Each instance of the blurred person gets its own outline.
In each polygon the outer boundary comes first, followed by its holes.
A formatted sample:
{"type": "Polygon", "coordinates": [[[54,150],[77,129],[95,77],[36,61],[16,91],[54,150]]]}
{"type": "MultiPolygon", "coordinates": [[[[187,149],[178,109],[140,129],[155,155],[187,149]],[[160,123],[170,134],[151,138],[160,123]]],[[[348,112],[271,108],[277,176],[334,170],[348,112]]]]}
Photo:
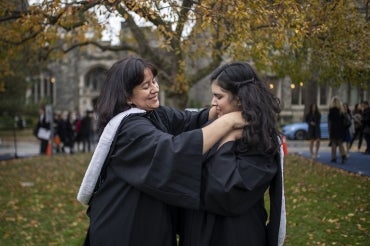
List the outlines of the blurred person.
{"type": "Polygon", "coordinates": [[[62,140],[64,131],[63,132],[63,127],[64,123],[62,118],[62,114],[60,112],[56,112],[55,114],[54,112],[54,138],[53,140],[55,145],[56,153],[59,153],[64,152],[63,144],[62,140]]]}
{"type": "Polygon", "coordinates": [[[363,115],[362,122],[363,128],[363,132],[364,138],[366,142],[366,148],[364,154],[370,154],[370,110],[369,103],[368,101],[364,101],[363,103],[362,101],[363,115]]]}
{"type": "Polygon", "coordinates": [[[349,148],[351,149],[352,146],[355,140],[358,139],[357,151],[360,152],[362,144],[363,134],[362,120],[362,116],[363,112],[361,103],[356,103],[354,109],[352,112],[353,121],[354,125],[354,134],[351,141],[349,148]]]}
{"type": "Polygon", "coordinates": [[[343,143],[345,136],[345,132],[346,130],[343,122],[344,114],[345,112],[341,101],[338,97],[334,96],[331,100],[330,107],[329,105],[328,122],[329,138],[331,145],[331,162],[337,162],[336,151],[338,147],[342,160],[343,165],[347,160],[347,155],[344,148],[343,143]]]}
{"type": "Polygon", "coordinates": [[[81,135],[81,117],[80,113],[77,113],[73,121],[74,138],[74,146],[76,147],[76,151],[78,152],[80,151],[81,135]]]}
{"type": "Polygon", "coordinates": [[[257,75],[249,64],[245,62],[234,62],[221,66],[211,74],[212,102],[219,117],[225,114],[242,110],[243,116],[247,119],[248,125],[241,130],[235,130],[220,140],[207,154],[203,165],[202,186],[202,211],[189,209],[184,211],[180,217],[180,246],[209,246],[282,245],[285,237],[285,208],[284,197],[281,140],[277,127],[277,118],[280,111],[279,100],[274,96],[266,85],[257,75]],[[264,198],[268,189],[271,213],[267,213],[264,198]]]}
{"type": "Polygon", "coordinates": [[[308,125],[308,138],[310,139],[310,143],[309,148],[311,158],[318,158],[318,154],[320,146],[321,132],[320,124],[321,122],[321,114],[317,106],[317,104],[313,103],[309,106],[309,110],[305,118],[305,121],[308,125]]]}
{"type": "Polygon", "coordinates": [[[347,103],[343,103],[344,115],[347,115],[345,116],[350,118],[351,124],[349,127],[345,127],[345,136],[343,141],[346,153],[347,153],[347,157],[349,157],[350,144],[352,140],[354,133],[355,130],[353,120],[352,114],[348,104],[347,103]]]}
{"type": "Polygon", "coordinates": [[[40,141],[40,149],[39,153],[42,155],[46,155],[47,154],[47,150],[50,138],[50,130],[52,126],[52,124],[48,121],[46,116],[45,107],[43,106],[39,108],[39,114],[38,121],[34,129],[33,135],[34,134],[40,141]]]}
{"type": "Polygon", "coordinates": [[[87,110],[85,116],[81,119],[81,123],[79,133],[80,140],[82,143],[82,152],[91,152],[92,143],[93,127],[92,113],[91,112],[87,110]]]}
{"type": "Polygon", "coordinates": [[[62,141],[63,141],[64,151],[68,150],[69,155],[74,153],[74,149],[75,133],[73,127],[73,116],[71,112],[66,112],[66,115],[63,120],[64,124],[63,123],[64,131],[64,137],[62,141]]]}

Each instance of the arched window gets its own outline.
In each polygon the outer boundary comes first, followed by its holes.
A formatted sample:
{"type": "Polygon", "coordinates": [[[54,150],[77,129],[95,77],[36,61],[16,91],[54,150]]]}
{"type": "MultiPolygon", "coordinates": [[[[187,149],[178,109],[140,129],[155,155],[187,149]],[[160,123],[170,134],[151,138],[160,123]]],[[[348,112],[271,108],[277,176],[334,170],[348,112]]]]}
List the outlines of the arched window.
{"type": "Polygon", "coordinates": [[[89,71],[86,76],[85,83],[85,88],[90,90],[91,91],[100,91],[101,86],[104,82],[106,75],[106,69],[105,69],[101,67],[97,67],[89,71]]]}

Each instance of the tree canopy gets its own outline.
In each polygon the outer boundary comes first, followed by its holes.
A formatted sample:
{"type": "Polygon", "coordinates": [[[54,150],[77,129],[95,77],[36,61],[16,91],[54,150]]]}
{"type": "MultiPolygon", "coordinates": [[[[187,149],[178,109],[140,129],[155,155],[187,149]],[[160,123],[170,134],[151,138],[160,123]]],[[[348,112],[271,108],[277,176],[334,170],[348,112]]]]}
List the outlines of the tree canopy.
{"type": "Polygon", "coordinates": [[[233,0],[133,0],[101,0],[42,0],[28,6],[24,1],[1,1],[0,8],[0,81],[6,84],[5,89],[12,87],[9,77],[23,71],[25,77],[38,72],[49,61],[60,58],[70,50],[87,45],[95,45],[104,50],[127,50],[152,61],[160,70],[160,81],[167,93],[167,105],[184,107],[186,102],[186,94],[190,87],[226,60],[247,60],[252,62],[258,71],[275,74],[280,77],[291,76],[294,81],[308,81],[313,79],[319,82],[323,81],[336,85],[346,82],[366,87],[370,82],[369,18],[368,13],[369,1],[343,0],[313,0],[309,1],[291,0],[271,0],[255,1],[233,0]],[[122,17],[124,30],[121,32],[119,44],[108,44],[100,42],[109,17],[122,17]]]}

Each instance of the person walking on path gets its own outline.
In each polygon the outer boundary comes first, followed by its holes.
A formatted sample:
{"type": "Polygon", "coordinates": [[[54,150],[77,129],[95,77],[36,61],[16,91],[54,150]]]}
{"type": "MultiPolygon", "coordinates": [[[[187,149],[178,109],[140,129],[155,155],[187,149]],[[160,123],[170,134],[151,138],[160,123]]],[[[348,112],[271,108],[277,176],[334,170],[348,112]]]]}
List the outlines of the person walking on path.
{"type": "Polygon", "coordinates": [[[364,101],[363,103],[362,101],[363,111],[363,117],[362,121],[363,127],[363,132],[366,143],[366,149],[364,153],[365,154],[370,154],[370,110],[369,103],[368,101],[364,101]]]}
{"type": "Polygon", "coordinates": [[[347,157],[349,157],[350,144],[352,140],[355,131],[352,114],[348,104],[347,103],[343,103],[344,114],[345,114],[347,118],[348,116],[352,124],[348,127],[345,127],[345,131],[344,144],[345,150],[347,154],[347,157]]]}
{"type": "Polygon", "coordinates": [[[311,158],[318,158],[318,154],[320,146],[321,132],[320,124],[321,122],[321,114],[317,106],[317,104],[313,103],[310,106],[309,111],[306,116],[305,120],[308,125],[308,137],[310,140],[310,144],[309,149],[311,158]]]}
{"type": "Polygon", "coordinates": [[[343,144],[343,141],[345,137],[345,127],[343,121],[345,111],[344,110],[342,103],[339,98],[335,96],[331,101],[328,116],[328,122],[329,138],[331,145],[331,162],[336,162],[337,160],[336,155],[336,151],[338,147],[342,160],[342,164],[346,163],[347,157],[343,144]]]}
{"type": "Polygon", "coordinates": [[[363,112],[361,103],[356,103],[354,109],[352,112],[354,127],[354,134],[350,143],[349,149],[351,149],[353,144],[356,139],[358,139],[357,151],[360,152],[362,144],[363,136],[362,117],[363,112]]]}

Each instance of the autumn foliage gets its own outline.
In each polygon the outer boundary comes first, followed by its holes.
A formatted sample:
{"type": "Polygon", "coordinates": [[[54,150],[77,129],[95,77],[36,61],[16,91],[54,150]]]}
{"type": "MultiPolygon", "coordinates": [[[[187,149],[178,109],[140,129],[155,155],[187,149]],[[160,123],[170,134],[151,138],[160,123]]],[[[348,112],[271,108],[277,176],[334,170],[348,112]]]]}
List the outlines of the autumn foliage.
{"type": "Polygon", "coordinates": [[[349,83],[368,90],[370,75],[369,1],[344,0],[332,1],[313,0],[307,1],[286,0],[282,1],[206,0],[198,1],[184,0],[180,1],[154,0],[119,1],[115,0],[33,1],[38,4],[27,5],[25,0],[12,1],[8,0],[0,2],[0,81],[5,91],[13,85],[9,76],[22,72],[24,78],[40,71],[50,61],[61,59],[66,52],[87,45],[94,45],[102,49],[115,51],[122,50],[133,52],[154,62],[160,70],[160,79],[162,87],[173,101],[168,104],[183,104],[190,87],[226,60],[249,60],[262,73],[274,74],[278,77],[290,76],[295,81],[312,81],[334,85],[349,83]],[[102,43],[103,30],[110,32],[108,22],[111,17],[119,17],[124,23],[125,29],[119,37],[119,43],[113,44],[102,43]]]}

